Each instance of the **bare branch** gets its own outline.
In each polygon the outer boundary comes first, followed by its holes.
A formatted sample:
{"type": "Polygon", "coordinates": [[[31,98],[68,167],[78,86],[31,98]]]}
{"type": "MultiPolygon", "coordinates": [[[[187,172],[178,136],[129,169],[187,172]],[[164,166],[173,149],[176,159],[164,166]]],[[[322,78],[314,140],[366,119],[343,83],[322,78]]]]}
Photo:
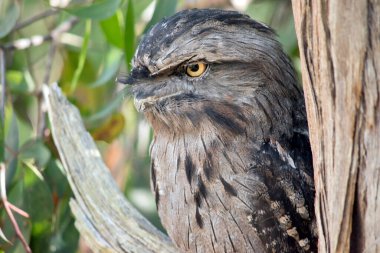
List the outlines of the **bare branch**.
{"type": "Polygon", "coordinates": [[[21,242],[24,248],[27,253],[32,253],[32,252],[22,233],[14,216],[12,212],[12,209],[18,213],[19,213],[24,216],[29,216],[27,213],[16,207],[8,202],[7,198],[5,182],[6,182],[5,177],[6,179],[6,168],[4,163],[0,163],[0,181],[1,199],[3,203],[4,207],[5,210],[11,222],[17,236],[21,242]]]}
{"type": "MultiPolygon", "coordinates": [[[[38,87],[37,90],[38,108],[37,131],[37,136],[39,137],[43,136],[43,133],[46,126],[46,108],[43,106],[44,102],[42,94],[41,87],[38,87]]],[[[54,57],[56,50],[56,45],[54,40],[50,46],[49,52],[47,57],[46,68],[43,84],[48,84],[50,78],[54,57]]]]}
{"type": "Polygon", "coordinates": [[[6,90],[5,65],[5,55],[4,51],[0,48],[0,77],[1,88],[0,107],[0,114],[1,120],[0,122],[4,122],[4,118],[5,102],[6,97],[5,94],[6,90]]]}
{"type": "Polygon", "coordinates": [[[79,19],[75,17],[71,17],[71,18],[61,24],[56,28],[46,35],[35,35],[29,38],[25,38],[19,39],[1,46],[0,47],[4,50],[23,50],[32,47],[38,46],[48,41],[54,40],[55,42],[59,42],[59,37],[64,33],[70,30],[73,26],[79,22],[79,19]]]}
{"type": "Polygon", "coordinates": [[[46,11],[45,11],[34,16],[29,19],[26,20],[17,24],[16,25],[13,29],[12,31],[14,31],[22,29],[34,23],[35,22],[45,18],[56,14],[59,13],[60,10],[58,9],[50,9],[46,11]]]}

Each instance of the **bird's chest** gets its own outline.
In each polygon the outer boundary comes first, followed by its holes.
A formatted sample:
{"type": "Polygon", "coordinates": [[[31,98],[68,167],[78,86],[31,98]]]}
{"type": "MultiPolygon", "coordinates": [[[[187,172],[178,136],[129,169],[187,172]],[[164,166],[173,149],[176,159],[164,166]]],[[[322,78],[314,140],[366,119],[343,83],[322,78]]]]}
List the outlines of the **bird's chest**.
{"type": "Polygon", "coordinates": [[[246,152],[242,150],[232,150],[227,147],[223,147],[222,143],[210,143],[206,137],[200,139],[170,140],[157,140],[153,143],[151,152],[152,160],[152,189],[155,195],[157,207],[161,220],[169,235],[182,250],[196,252],[251,252],[254,244],[257,253],[262,251],[262,246],[250,223],[251,214],[249,204],[245,203],[245,196],[241,196],[248,189],[242,190],[238,183],[240,177],[244,177],[247,167],[244,162],[246,152]]]}

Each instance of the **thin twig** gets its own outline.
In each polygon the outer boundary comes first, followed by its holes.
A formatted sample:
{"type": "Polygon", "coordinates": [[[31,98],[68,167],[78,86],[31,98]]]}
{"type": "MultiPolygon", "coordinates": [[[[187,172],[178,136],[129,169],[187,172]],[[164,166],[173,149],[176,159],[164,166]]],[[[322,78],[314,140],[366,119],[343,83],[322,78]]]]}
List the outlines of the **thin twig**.
{"type": "Polygon", "coordinates": [[[54,41],[53,42],[50,47],[47,59],[46,66],[46,70],[45,75],[43,81],[43,83],[48,85],[49,84],[50,74],[51,76],[51,71],[55,54],[56,50],[56,45],[54,41]]]}
{"type": "Polygon", "coordinates": [[[4,50],[23,50],[31,47],[38,46],[44,43],[45,42],[53,40],[57,42],[59,39],[60,35],[61,35],[71,29],[74,25],[78,23],[79,19],[75,17],[72,17],[66,21],[61,24],[56,28],[46,35],[35,35],[29,38],[24,38],[13,41],[4,45],[0,45],[0,47],[4,50]]]}
{"type": "Polygon", "coordinates": [[[7,197],[5,184],[6,180],[5,181],[6,175],[6,168],[4,163],[0,163],[0,184],[1,198],[6,212],[9,217],[13,227],[17,236],[21,242],[24,248],[27,253],[32,253],[32,252],[22,233],[14,216],[12,212],[12,209],[17,212],[23,215],[23,216],[28,215],[27,213],[17,208],[13,205],[8,202],[7,197]]]}
{"type": "Polygon", "coordinates": [[[15,212],[22,216],[26,218],[29,218],[30,217],[28,213],[17,207],[9,202],[8,203],[8,204],[10,208],[11,209],[15,212]]]}
{"type": "MultiPolygon", "coordinates": [[[[37,93],[38,105],[38,112],[37,131],[37,135],[38,137],[42,137],[46,124],[46,114],[47,112],[43,105],[44,102],[42,94],[41,87],[38,87],[37,93]]],[[[56,50],[56,46],[55,41],[53,41],[50,47],[49,52],[47,57],[46,70],[45,75],[42,83],[48,85],[51,73],[51,71],[55,54],[56,50]]]]}
{"type": "Polygon", "coordinates": [[[5,120],[4,116],[5,110],[5,101],[6,97],[5,95],[6,89],[5,91],[6,86],[5,69],[5,55],[4,51],[0,48],[0,75],[1,89],[0,108],[0,115],[2,124],[4,124],[4,120],[5,120]]]}
{"type": "Polygon", "coordinates": [[[16,31],[17,30],[22,29],[27,26],[30,25],[39,20],[56,14],[61,10],[57,9],[49,9],[30,18],[26,20],[15,25],[15,26],[12,30],[12,31],[16,31]]]}

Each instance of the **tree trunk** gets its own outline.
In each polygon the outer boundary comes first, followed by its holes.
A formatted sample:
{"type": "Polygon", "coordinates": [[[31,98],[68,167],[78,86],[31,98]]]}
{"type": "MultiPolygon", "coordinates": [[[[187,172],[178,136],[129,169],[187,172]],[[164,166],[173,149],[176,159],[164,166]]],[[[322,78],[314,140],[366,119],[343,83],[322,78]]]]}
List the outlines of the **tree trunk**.
{"type": "Polygon", "coordinates": [[[316,192],[316,210],[319,238],[319,252],[380,252],[380,76],[380,0],[350,0],[346,1],[330,0],[292,0],[302,65],[303,86],[305,94],[313,155],[316,192]]]}

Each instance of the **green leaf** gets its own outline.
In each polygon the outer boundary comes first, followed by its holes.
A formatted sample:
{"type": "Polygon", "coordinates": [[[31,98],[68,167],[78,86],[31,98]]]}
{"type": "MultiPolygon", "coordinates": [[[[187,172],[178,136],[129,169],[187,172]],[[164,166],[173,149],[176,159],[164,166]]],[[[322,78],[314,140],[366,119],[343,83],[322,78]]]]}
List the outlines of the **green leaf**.
{"type": "Polygon", "coordinates": [[[119,108],[124,99],[124,95],[121,91],[114,99],[98,112],[85,119],[85,122],[88,124],[93,124],[108,117],[109,116],[115,111],[119,108]]]}
{"type": "Polygon", "coordinates": [[[135,48],[135,19],[134,14],[133,1],[132,0],[128,0],[127,8],[125,18],[125,58],[127,69],[130,70],[131,68],[131,62],[134,54],[135,48]]]}
{"type": "Polygon", "coordinates": [[[115,76],[119,69],[120,63],[122,59],[123,55],[123,52],[116,48],[112,47],[111,47],[107,54],[105,58],[103,69],[100,76],[98,77],[96,81],[89,85],[89,86],[93,88],[106,84],[109,80],[115,76]]]}
{"type": "Polygon", "coordinates": [[[74,8],[67,9],[68,12],[79,17],[88,19],[101,20],[105,19],[112,16],[118,8],[120,4],[121,0],[98,0],[91,4],[74,8]]]}
{"type": "Polygon", "coordinates": [[[275,11],[276,5],[276,1],[254,1],[253,3],[249,5],[246,11],[249,16],[256,20],[264,23],[269,24],[272,16],[275,11]]]}
{"type": "Polygon", "coordinates": [[[0,161],[4,161],[5,159],[5,135],[4,130],[5,130],[3,117],[0,114],[0,161]]]}
{"type": "Polygon", "coordinates": [[[57,226],[52,237],[50,241],[50,248],[54,248],[56,249],[55,253],[76,252],[78,246],[79,234],[74,225],[75,221],[71,214],[69,206],[69,199],[65,199],[67,200],[61,202],[58,206],[55,215],[55,219],[58,221],[57,226]]]}
{"type": "Polygon", "coordinates": [[[0,238],[7,242],[7,243],[11,243],[8,239],[8,237],[7,239],[1,228],[0,226],[0,238]]]}
{"type": "Polygon", "coordinates": [[[98,127],[91,131],[91,135],[93,136],[94,140],[101,140],[110,143],[121,134],[124,128],[125,124],[125,119],[122,113],[115,113],[112,115],[100,125],[98,127]]]}
{"type": "Polygon", "coordinates": [[[42,220],[50,219],[53,213],[53,201],[51,192],[45,180],[41,180],[32,170],[26,169],[24,176],[24,192],[25,200],[24,198],[25,204],[25,211],[29,214],[32,221],[35,222],[44,221],[42,220]]]}
{"type": "MultiPolygon", "coordinates": [[[[52,226],[51,220],[49,219],[45,219],[41,221],[33,221],[32,234],[32,236],[37,237],[38,237],[38,239],[46,237],[47,234],[48,236],[51,232],[52,226]]],[[[34,239],[33,239],[33,244],[35,249],[35,247],[36,240],[34,239]]],[[[36,252],[40,252],[42,251],[38,251],[36,252]]]]}
{"type": "Polygon", "coordinates": [[[91,33],[91,20],[86,20],[85,31],[84,39],[79,58],[78,65],[74,73],[74,75],[71,84],[70,91],[72,94],[76,88],[86,60],[88,46],[89,40],[91,33]]]}
{"type": "Polygon", "coordinates": [[[295,32],[294,21],[292,18],[288,18],[288,19],[281,23],[281,29],[278,29],[278,39],[281,44],[289,56],[292,52],[292,51],[298,48],[297,39],[295,32]]]}
{"type": "Polygon", "coordinates": [[[6,36],[12,29],[15,25],[20,15],[20,7],[18,2],[13,0],[7,0],[9,1],[1,2],[0,5],[0,38],[2,38],[6,36]]]}
{"type": "Polygon", "coordinates": [[[101,21],[100,24],[102,31],[106,38],[109,43],[121,49],[125,48],[124,47],[123,35],[122,24],[122,14],[121,9],[117,10],[115,14],[109,18],[101,21]]]}
{"type": "Polygon", "coordinates": [[[29,93],[33,91],[33,87],[30,87],[24,78],[24,74],[22,71],[14,70],[8,70],[6,74],[7,86],[9,90],[13,93],[29,93]]]}
{"type": "Polygon", "coordinates": [[[157,0],[157,1],[153,15],[151,19],[145,28],[144,33],[148,30],[155,24],[161,20],[162,18],[170,16],[175,13],[176,10],[177,0],[157,0]]]}
{"type": "Polygon", "coordinates": [[[134,10],[135,18],[138,20],[141,16],[141,15],[146,8],[152,3],[152,0],[133,0],[134,4],[134,10]]]}
{"type": "Polygon", "coordinates": [[[22,160],[26,161],[32,159],[35,163],[36,166],[42,168],[47,164],[51,156],[51,154],[49,150],[41,140],[29,140],[22,146],[20,150],[19,159],[22,160]]]}
{"type": "Polygon", "coordinates": [[[54,195],[55,195],[55,198],[59,198],[56,201],[64,197],[70,197],[71,195],[71,189],[69,185],[66,177],[63,172],[63,168],[61,163],[57,160],[53,159],[51,159],[47,165],[45,170],[44,171],[44,177],[54,195]]]}
{"type": "Polygon", "coordinates": [[[10,183],[11,183],[17,169],[18,157],[17,155],[19,151],[19,132],[16,115],[15,115],[14,111],[9,108],[6,112],[6,121],[10,121],[11,122],[6,122],[6,142],[5,159],[7,162],[7,173],[6,180],[8,187],[10,183]]]}

